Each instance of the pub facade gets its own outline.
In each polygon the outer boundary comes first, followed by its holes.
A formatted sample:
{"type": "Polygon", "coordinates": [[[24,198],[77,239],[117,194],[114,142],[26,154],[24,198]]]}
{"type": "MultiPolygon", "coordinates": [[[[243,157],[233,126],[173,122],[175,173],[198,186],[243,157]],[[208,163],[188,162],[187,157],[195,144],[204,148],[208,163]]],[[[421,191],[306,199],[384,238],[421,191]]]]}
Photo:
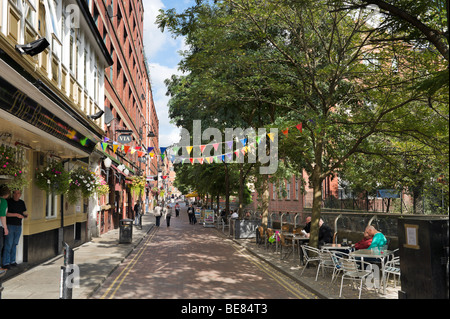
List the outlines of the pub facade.
{"type": "MultiPolygon", "coordinates": [[[[27,208],[28,218],[23,221],[22,237],[17,250],[17,262],[39,263],[61,253],[63,241],[73,247],[88,241],[97,228],[95,220],[99,207],[96,195],[88,199],[80,199],[72,203],[67,200],[67,195],[55,194],[44,191],[36,183],[37,173],[58,163],[67,171],[83,168],[100,174],[104,156],[98,146],[104,135],[104,72],[113,62],[98,31],[85,0],[0,0],[0,146],[15,156],[16,163],[20,163],[20,171],[23,176],[23,182],[20,187],[27,208]]],[[[13,185],[14,177],[0,172],[0,184],[13,185]]]]}

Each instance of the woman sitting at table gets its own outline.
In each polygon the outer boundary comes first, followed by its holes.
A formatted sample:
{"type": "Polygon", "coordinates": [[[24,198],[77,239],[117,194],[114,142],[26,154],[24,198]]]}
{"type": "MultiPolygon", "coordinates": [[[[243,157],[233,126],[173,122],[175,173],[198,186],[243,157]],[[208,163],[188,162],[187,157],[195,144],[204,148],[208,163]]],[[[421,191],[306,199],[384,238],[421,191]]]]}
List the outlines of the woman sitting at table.
{"type": "Polygon", "coordinates": [[[383,234],[377,230],[376,230],[374,226],[368,226],[367,229],[368,234],[372,236],[373,237],[371,245],[367,248],[369,249],[376,248],[383,248],[386,244],[387,246],[387,240],[383,234]]]}
{"type": "Polygon", "coordinates": [[[354,245],[355,250],[364,249],[366,249],[371,245],[373,238],[368,232],[368,228],[367,226],[364,232],[363,239],[362,239],[354,245]]]}

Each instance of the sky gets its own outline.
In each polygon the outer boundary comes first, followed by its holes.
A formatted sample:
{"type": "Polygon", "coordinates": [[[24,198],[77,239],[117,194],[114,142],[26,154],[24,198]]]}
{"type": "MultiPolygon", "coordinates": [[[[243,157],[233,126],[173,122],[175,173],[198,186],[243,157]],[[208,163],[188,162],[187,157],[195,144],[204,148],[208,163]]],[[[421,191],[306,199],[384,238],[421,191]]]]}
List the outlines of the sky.
{"type": "Polygon", "coordinates": [[[149,66],[153,97],[159,121],[159,143],[160,147],[166,147],[180,141],[180,129],[171,123],[168,114],[168,105],[169,98],[166,94],[167,90],[163,80],[171,77],[173,73],[179,75],[182,73],[178,70],[178,64],[182,58],[178,52],[186,49],[183,39],[181,38],[174,39],[170,33],[166,31],[164,33],[155,25],[156,18],[159,13],[159,9],[167,10],[173,8],[180,13],[193,4],[195,0],[143,0],[144,10],[144,45],[149,66]]]}

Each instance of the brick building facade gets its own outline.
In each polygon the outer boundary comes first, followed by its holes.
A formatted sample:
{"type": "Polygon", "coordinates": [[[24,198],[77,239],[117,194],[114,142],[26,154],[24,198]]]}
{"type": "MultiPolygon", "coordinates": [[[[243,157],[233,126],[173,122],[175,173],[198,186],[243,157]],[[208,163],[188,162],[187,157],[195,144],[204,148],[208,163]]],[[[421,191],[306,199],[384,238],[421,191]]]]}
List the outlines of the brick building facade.
{"type": "MultiPolygon", "coordinates": [[[[90,1],[91,11],[100,33],[114,63],[111,67],[107,68],[105,72],[105,127],[106,137],[111,141],[117,141],[120,134],[131,134],[132,140],[128,145],[134,148],[139,147],[146,152],[149,147],[158,148],[159,124],[153,99],[149,72],[143,46],[143,25],[144,9],[142,0],[117,1],[111,0],[104,1],[90,1]]],[[[136,199],[126,188],[127,178],[134,175],[157,175],[157,159],[139,158],[137,154],[128,154],[119,148],[115,153],[110,146],[105,152],[112,160],[111,172],[109,178],[109,184],[111,191],[109,198],[104,198],[98,218],[101,233],[117,227],[120,219],[133,217],[133,207],[136,199]],[[126,166],[126,170],[117,169],[122,165],[126,166]]],[[[147,192],[143,199],[151,202],[151,193],[147,192]]]]}

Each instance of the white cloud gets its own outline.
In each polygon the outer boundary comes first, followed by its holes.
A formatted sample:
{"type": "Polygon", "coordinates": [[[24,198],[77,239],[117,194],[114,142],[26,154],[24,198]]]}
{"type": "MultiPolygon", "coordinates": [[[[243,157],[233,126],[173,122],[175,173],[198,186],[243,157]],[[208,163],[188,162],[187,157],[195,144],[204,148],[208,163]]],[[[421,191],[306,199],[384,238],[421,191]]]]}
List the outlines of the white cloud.
{"type": "Polygon", "coordinates": [[[152,86],[153,97],[159,121],[160,131],[160,146],[167,146],[179,141],[179,128],[170,123],[168,106],[169,98],[166,94],[167,89],[164,83],[164,79],[170,78],[174,74],[181,74],[176,67],[172,68],[156,63],[149,63],[150,74],[152,86]]]}
{"type": "Polygon", "coordinates": [[[185,45],[182,38],[174,39],[168,31],[163,32],[155,24],[156,18],[159,13],[159,9],[167,9],[162,0],[144,0],[144,44],[149,65],[153,96],[154,101],[159,121],[159,143],[162,147],[170,145],[179,141],[179,135],[180,129],[170,123],[168,112],[168,105],[169,97],[165,95],[167,90],[164,81],[169,78],[174,74],[180,74],[177,65],[181,58],[178,53],[179,50],[185,50],[185,45]]]}

